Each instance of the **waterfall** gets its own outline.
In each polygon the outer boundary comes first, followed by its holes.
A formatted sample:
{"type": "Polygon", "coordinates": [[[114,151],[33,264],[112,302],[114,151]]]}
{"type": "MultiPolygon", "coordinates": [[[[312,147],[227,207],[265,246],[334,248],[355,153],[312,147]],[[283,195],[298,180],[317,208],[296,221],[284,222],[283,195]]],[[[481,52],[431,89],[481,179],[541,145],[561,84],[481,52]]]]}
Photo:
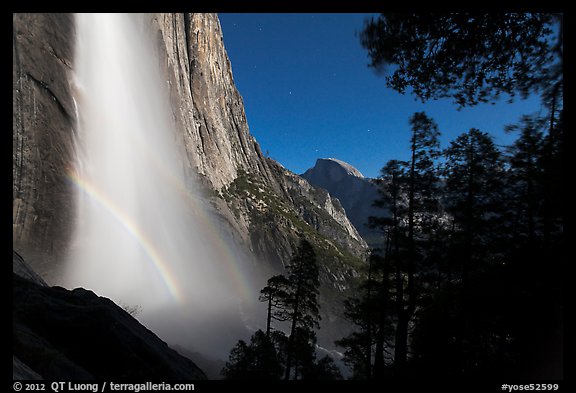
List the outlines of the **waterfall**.
{"type": "Polygon", "coordinates": [[[142,309],[137,318],[167,341],[224,356],[238,338],[230,330],[238,318],[239,308],[246,307],[248,293],[242,268],[204,210],[193,183],[185,174],[183,149],[178,146],[168,95],[169,85],[160,72],[159,61],[152,43],[156,43],[142,15],[122,14],[77,14],[73,91],[78,113],[77,161],[69,176],[77,186],[76,226],[70,246],[65,282],[68,287],[82,286],[125,306],[142,309]]]}

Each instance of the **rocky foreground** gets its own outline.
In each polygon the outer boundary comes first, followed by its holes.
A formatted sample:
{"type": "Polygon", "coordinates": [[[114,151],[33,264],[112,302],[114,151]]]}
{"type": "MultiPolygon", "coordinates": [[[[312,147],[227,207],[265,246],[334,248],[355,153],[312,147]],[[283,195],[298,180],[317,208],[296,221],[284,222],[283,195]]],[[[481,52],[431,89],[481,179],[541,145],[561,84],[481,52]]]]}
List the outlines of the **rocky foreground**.
{"type": "MultiPolygon", "coordinates": [[[[90,379],[109,380],[199,380],[206,379],[205,373],[191,361],[174,350],[115,303],[88,290],[78,288],[71,291],[60,287],[50,287],[30,277],[26,278],[14,273],[13,278],[13,379],[86,380],[90,379]]],[[[18,255],[14,253],[13,264],[21,273],[26,266],[18,255]]]]}

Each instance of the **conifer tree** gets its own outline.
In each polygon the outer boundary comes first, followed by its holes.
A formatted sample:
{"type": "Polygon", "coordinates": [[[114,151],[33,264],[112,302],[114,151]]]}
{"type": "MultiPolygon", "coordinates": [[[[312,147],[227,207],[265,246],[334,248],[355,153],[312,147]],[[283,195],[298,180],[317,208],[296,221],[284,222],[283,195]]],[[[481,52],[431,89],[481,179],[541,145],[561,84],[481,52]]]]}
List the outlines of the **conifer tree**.
{"type": "Polygon", "coordinates": [[[241,339],[231,351],[229,359],[221,373],[227,379],[232,379],[237,380],[241,379],[254,380],[275,380],[280,379],[282,368],[277,353],[273,344],[269,337],[263,331],[259,330],[253,334],[249,345],[241,339]]]}
{"type": "Polygon", "coordinates": [[[413,93],[423,100],[451,97],[460,107],[498,100],[501,94],[526,96],[538,91],[551,109],[562,95],[563,77],[563,14],[532,13],[386,13],[368,21],[360,36],[363,47],[368,50],[372,67],[379,69],[391,65],[396,65],[392,74],[386,76],[387,86],[403,94],[409,86],[413,93]]]}
{"type": "MultiPolygon", "coordinates": [[[[438,187],[439,181],[436,161],[440,154],[438,138],[440,134],[437,124],[423,112],[417,112],[410,118],[411,130],[412,134],[410,140],[411,157],[405,178],[400,180],[405,184],[408,204],[406,213],[407,227],[407,239],[406,270],[407,282],[406,286],[407,298],[404,305],[404,300],[397,294],[397,323],[395,343],[395,366],[400,374],[407,361],[408,345],[408,332],[409,324],[417,305],[418,295],[416,286],[415,277],[419,255],[416,244],[416,219],[420,230],[424,230],[433,219],[438,210],[438,187]]],[[[398,280],[397,285],[397,291],[405,285],[398,280]]]]}
{"type": "MultiPolygon", "coordinates": [[[[320,318],[318,301],[319,287],[319,273],[316,261],[316,255],[312,245],[306,239],[301,239],[299,246],[293,255],[290,264],[287,268],[288,272],[289,289],[287,314],[290,322],[290,333],[287,345],[286,357],[285,380],[290,379],[293,365],[303,361],[306,356],[304,352],[299,353],[297,349],[303,347],[301,343],[305,336],[309,336],[308,342],[315,338],[314,328],[319,328],[319,322],[320,318]]],[[[298,373],[294,373],[295,378],[298,373]]]]}
{"type": "Polygon", "coordinates": [[[288,279],[283,275],[276,275],[268,279],[266,287],[261,290],[259,300],[267,303],[267,315],[266,336],[270,337],[271,327],[271,321],[274,320],[281,322],[287,321],[290,317],[288,313],[289,291],[288,287],[289,283],[288,279]]]}
{"type": "Polygon", "coordinates": [[[500,152],[496,147],[491,137],[486,133],[474,128],[456,138],[445,151],[446,160],[445,171],[446,178],[445,203],[446,208],[454,218],[458,232],[462,234],[463,253],[462,266],[462,286],[464,293],[467,288],[469,275],[474,259],[481,258],[480,251],[487,251],[485,244],[489,241],[488,237],[496,235],[496,225],[501,217],[504,196],[502,192],[504,178],[503,163],[500,152]]]}

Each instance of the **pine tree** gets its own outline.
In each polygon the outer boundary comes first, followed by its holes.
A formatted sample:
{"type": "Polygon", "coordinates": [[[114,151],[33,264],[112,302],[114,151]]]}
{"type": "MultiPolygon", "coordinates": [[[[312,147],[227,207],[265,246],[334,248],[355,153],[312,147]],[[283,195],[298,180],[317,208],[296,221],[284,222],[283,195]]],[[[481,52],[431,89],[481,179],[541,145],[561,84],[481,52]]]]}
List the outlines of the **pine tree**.
{"type": "Polygon", "coordinates": [[[512,97],[519,92],[523,98],[534,92],[540,92],[546,101],[555,101],[562,96],[563,76],[563,14],[528,13],[386,13],[375,19],[369,20],[360,36],[363,47],[368,50],[372,67],[379,69],[392,64],[397,65],[391,75],[386,76],[387,86],[403,94],[409,86],[415,95],[424,100],[452,97],[460,107],[485,102],[496,101],[503,93],[512,97]]]}
{"type": "Polygon", "coordinates": [[[397,323],[395,343],[395,365],[397,372],[402,373],[407,361],[408,345],[408,332],[409,324],[417,305],[418,296],[415,279],[417,261],[419,257],[416,242],[416,219],[421,232],[434,218],[435,214],[438,210],[438,187],[439,181],[436,161],[440,154],[438,138],[440,134],[437,124],[423,112],[417,112],[410,119],[412,134],[410,140],[411,157],[405,178],[400,179],[406,186],[408,203],[406,215],[407,223],[407,242],[406,269],[407,281],[406,288],[407,298],[405,302],[402,295],[404,283],[397,276],[397,323]]]}
{"type": "Polygon", "coordinates": [[[319,275],[315,252],[312,245],[306,239],[301,239],[299,246],[293,256],[290,264],[287,268],[288,274],[289,289],[287,314],[291,323],[290,333],[287,345],[286,358],[285,379],[290,380],[293,365],[303,362],[307,354],[298,352],[298,348],[304,348],[301,344],[305,336],[309,337],[308,341],[315,339],[314,328],[319,328],[319,322],[320,318],[318,301],[319,287],[319,275]]]}
{"type": "Polygon", "coordinates": [[[226,379],[243,379],[245,378],[250,367],[249,350],[248,346],[244,340],[239,340],[237,344],[233,347],[229,354],[229,358],[221,372],[221,375],[226,379]]]}
{"type": "Polygon", "coordinates": [[[274,344],[266,334],[260,330],[253,333],[249,346],[241,339],[231,351],[228,361],[221,372],[225,379],[272,380],[280,379],[282,368],[274,344]]]}
{"type": "Polygon", "coordinates": [[[446,181],[445,198],[444,202],[447,210],[453,217],[455,224],[454,241],[460,251],[461,269],[461,280],[459,301],[456,308],[455,333],[455,353],[459,356],[458,367],[463,370],[470,369],[474,350],[467,348],[469,343],[477,338],[470,333],[473,328],[472,318],[470,279],[472,273],[483,270],[487,267],[488,262],[497,252],[497,245],[502,235],[502,209],[504,205],[503,182],[505,178],[501,156],[492,139],[488,134],[474,128],[456,138],[445,151],[446,161],[445,169],[446,181]]]}
{"type": "Polygon", "coordinates": [[[345,348],[344,360],[352,369],[354,379],[362,379],[369,380],[383,376],[385,339],[391,335],[390,323],[388,283],[389,279],[384,257],[372,252],[368,259],[368,278],[359,286],[359,294],[346,299],[344,303],[346,319],[355,325],[358,329],[347,336],[335,342],[339,346],[345,348]]]}
{"type": "Polygon", "coordinates": [[[556,119],[554,110],[550,116],[549,125],[549,131],[544,139],[544,143],[540,165],[543,171],[543,205],[542,209],[543,225],[544,247],[546,251],[551,251],[554,246],[558,246],[558,240],[563,230],[564,200],[564,171],[563,150],[564,132],[563,110],[560,110],[556,119]]]}
{"type": "Polygon", "coordinates": [[[303,375],[303,380],[339,380],[343,379],[342,375],[339,369],[330,356],[326,355],[319,360],[309,368],[307,369],[303,375]]]}
{"type": "Polygon", "coordinates": [[[496,225],[501,217],[501,209],[503,201],[503,181],[505,177],[501,156],[492,139],[488,134],[474,128],[456,138],[445,151],[446,162],[445,169],[446,178],[445,205],[454,218],[457,227],[462,236],[462,241],[464,253],[462,263],[462,286],[464,293],[467,288],[469,275],[472,263],[481,257],[480,253],[486,251],[487,247],[481,247],[490,241],[486,238],[496,235],[496,225]]]}
{"type": "Polygon", "coordinates": [[[276,275],[268,279],[266,287],[261,290],[259,300],[267,303],[267,317],[266,336],[270,338],[271,326],[271,321],[274,320],[281,322],[289,320],[290,316],[288,311],[289,293],[289,280],[283,275],[276,275]]]}
{"type": "Polygon", "coordinates": [[[347,305],[347,317],[359,327],[358,331],[339,341],[338,344],[348,348],[347,356],[348,362],[352,364],[356,374],[367,379],[380,378],[384,375],[385,363],[385,343],[389,328],[388,322],[391,309],[388,305],[388,301],[392,294],[389,276],[392,272],[394,276],[394,310],[396,317],[394,345],[394,364],[397,374],[402,374],[406,366],[408,351],[408,329],[418,303],[418,290],[415,277],[419,272],[418,265],[426,255],[424,244],[434,231],[439,209],[439,177],[436,161],[440,154],[438,138],[440,134],[436,123],[423,112],[417,112],[410,118],[411,130],[410,146],[411,158],[409,163],[391,159],[382,170],[378,183],[381,198],[374,202],[374,206],[387,209],[391,213],[391,217],[370,217],[371,227],[380,229],[385,236],[384,255],[380,257],[373,254],[370,260],[368,277],[364,298],[349,299],[347,305]],[[372,279],[372,261],[378,261],[380,281],[375,285],[372,279]],[[374,344],[374,358],[372,364],[372,348],[374,344]],[[364,362],[363,366],[358,363],[362,358],[364,362]],[[359,347],[360,343],[364,343],[364,349],[359,347]],[[375,299],[379,306],[374,307],[375,299]]]}
{"type": "Polygon", "coordinates": [[[543,171],[539,164],[542,157],[544,145],[544,138],[542,130],[545,126],[544,119],[533,116],[523,116],[519,124],[506,127],[506,132],[520,132],[519,137],[508,150],[510,167],[508,181],[509,194],[512,212],[510,220],[513,227],[509,230],[514,236],[514,243],[518,245],[526,245],[530,248],[534,248],[537,244],[538,233],[543,233],[538,215],[541,210],[541,202],[543,198],[543,171]]]}
{"type": "Polygon", "coordinates": [[[379,260],[380,272],[380,282],[376,286],[372,281],[372,263],[369,264],[369,271],[365,299],[353,299],[348,302],[348,317],[361,329],[338,343],[348,348],[348,357],[357,374],[362,374],[366,379],[380,378],[384,375],[385,363],[384,358],[385,344],[388,328],[388,300],[390,296],[389,274],[394,270],[396,326],[394,344],[394,364],[397,374],[401,374],[405,371],[408,352],[408,330],[418,303],[418,291],[416,277],[419,272],[419,265],[426,255],[425,243],[433,232],[439,210],[439,175],[436,162],[440,154],[438,138],[440,134],[436,123],[423,112],[417,112],[410,118],[411,132],[410,144],[411,158],[409,162],[390,160],[382,170],[382,175],[378,182],[381,199],[374,202],[374,206],[388,209],[393,217],[370,217],[370,225],[381,229],[385,236],[384,256],[380,258],[374,255],[370,261],[379,260]],[[375,343],[373,368],[372,370],[372,347],[375,343]],[[379,307],[373,307],[374,298],[378,300],[379,307]],[[358,359],[364,359],[364,367],[358,364],[358,359]],[[360,342],[364,342],[364,349],[358,348],[360,342]],[[358,312],[365,309],[364,314],[358,312]]]}
{"type": "Polygon", "coordinates": [[[252,336],[250,346],[241,339],[231,351],[230,358],[222,372],[227,379],[248,379],[253,378],[274,379],[283,372],[286,380],[290,379],[313,378],[313,374],[307,374],[309,370],[321,371],[324,365],[315,363],[316,334],[314,329],[319,328],[320,315],[318,302],[319,286],[319,275],[315,252],[311,244],[306,239],[302,239],[287,268],[288,276],[280,275],[273,276],[267,281],[267,285],[261,290],[259,300],[267,303],[267,315],[266,332],[258,331],[252,336]],[[272,330],[272,320],[290,323],[290,334],[287,338],[281,330],[272,330]]]}

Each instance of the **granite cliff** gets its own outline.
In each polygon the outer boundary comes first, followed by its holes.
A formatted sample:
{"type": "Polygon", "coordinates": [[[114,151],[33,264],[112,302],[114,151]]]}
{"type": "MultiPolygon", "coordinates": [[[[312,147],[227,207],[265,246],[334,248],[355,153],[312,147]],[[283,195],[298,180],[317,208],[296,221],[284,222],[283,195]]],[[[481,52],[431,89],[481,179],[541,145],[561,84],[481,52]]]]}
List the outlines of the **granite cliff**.
{"type": "MultiPolygon", "coordinates": [[[[365,245],[345,216],[341,207],[333,204],[331,199],[323,201],[323,210],[333,219],[320,221],[318,210],[319,203],[311,193],[312,187],[271,159],[264,157],[257,142],[250,133],[241,97],[234,84],[231,65],[226,52],[218,17],[213,14],[163,14],[152,17],[152,25],[157,27],[163,53],[160,57],[166,59],[166,70],[170,92],[175,110],[174,117],[184,141],[192,173],[198,173],[208,188],[217,192],[213,202],[221,213],[233,221],[232,225],[238,227],[240,236],[266,260],[277,253],[276,246],[265,245],[251,233],[250,212],[255,209],[259,211],[265,210],[261,199],[236,195],[241,201],[231,197],[230,193],[238,190],[237,185],[245,178],[262,186],[280,200],[288,204],[298,218],[325,235],[338,234],[337,244],[357,256],[361,255],[365,245]],[[230,216],[229,210],[239,210],[238,214],[230,216]]],[[[277,227],[279,232],[288,228],[277,227]]],[[[272,264],[281,262],[273,258],[272,264]]]]}
{"type": "Polygon", "coordinates": [[[365,240],[373,247],[381,247],[381,235],[368,227],[368,216],[383,216],[387,211],[373,207],[372,204],[375,200],[380,198],[377,187],[371,180],[365,177],[355,168],[350,164],[334,158],[326,158],[324,159],[318,159],[314,167],[310,168],[301,176],[314,186],[328,191],[332,197],[337,198],[344,208],[348,217],[352,223],[365,240]]]}
{"type": "Polygon", "coordinates": [[[184,164],[204,187],[206,198],[210,201],[216,217],[225,227],[230,228],[232,237],[258,259],[262,269],[273,274],[283,271],[302,234],[311,240],[316,247],[321,267],[322,288],[321,293],[325,322],[320,334],[321,343],[328,344],[348,328],[342,318],[340,301],[361,269],[367,248],[366,243],[349,220],[342,206],[326,192],[310,185],[306,180],[284,168],[281,164],[264,156],[257,142],[250,133],[241,96],[234,84],[231,64],[225,49],[225,42],[217,15],[213,14],[159,14],[150,16],[150,24],[156,32],[172,104],[175,124],[188,158],[184,164]]]}
{"type": "Polygon", "coordinates": [[[67,14],[13,14],[13,248],[31,263],[35,271],[48,280],[58,277],[58,263],[64,256],[73,218],[73,189],[66,176],[67,170],[74,157],[74,146],[73,137],[76,120],[75,110],[69,80],[73,58],[74,16],[67,14]]]}
{"type": "MultiPolygon", "coordinates": [[[[264,272],[282,272],[302,234],[310,239],[317,249],[322,281],[321,300],[325,319],[319,340],[330,343],[347,329],[341,315],[341,300],[362,267],[367,245],[347,217],[340,203],[325,192],[263,155],[257,142],[250,133],[241,95],[236,89],[217,14],[148,14],[143,17],[157,43],[159,59],[172,105],[175,136],[182,150],[182,168],[200,185],[207,208],[238,245],[251,254],[264,272]]],[[[74,136],[77,122],[72,80],[74,65],[74,16],[70,14],[13,14],[13,247],[49,285],[58,284],[74,218],[74,198],[72,185],[67,175],[75,155],[74,136]]]]}
{"type": "MultiPolygon", "coordinates": [[[[231,201],[230,187],[245,176],[262,185],[280,201],[287,204],[287,211],[335,244],[334,252],[347,252],[357,257],[363,255],[366,245],[343,213],[343,209],[329,197],[319,200],[314,189],[305,181],[264,156],[249,130],[242,99],[234,84],[230,62],[227,56],[217,14],[152,14],[147,17],[158,41],[159,53],[172,103],[176,135],[186,154],[182,164],[203,186],[216,211],[233,227],[240,242],[256,252],[264,259],[273,258],[272,265],[278,265],[278,245],[288,252],[280,252],[282,259],[292,250],[293,244],[267,244],[250,233],[250,212],[263,204],[256,198],[231,201]]],[[[57,280],[59,262],[65,249],[71,227],[74,200],[67,170],[74,159],[74,137],[76,118],[72,89],[74,17],[67,14],[15,14],[13,48],[13,223],[14,247],[40,275],[49,281],[57,280]]],[[[285,227],[277,226],[278,233],[300,224],[292,222],[285,227]]]]}

